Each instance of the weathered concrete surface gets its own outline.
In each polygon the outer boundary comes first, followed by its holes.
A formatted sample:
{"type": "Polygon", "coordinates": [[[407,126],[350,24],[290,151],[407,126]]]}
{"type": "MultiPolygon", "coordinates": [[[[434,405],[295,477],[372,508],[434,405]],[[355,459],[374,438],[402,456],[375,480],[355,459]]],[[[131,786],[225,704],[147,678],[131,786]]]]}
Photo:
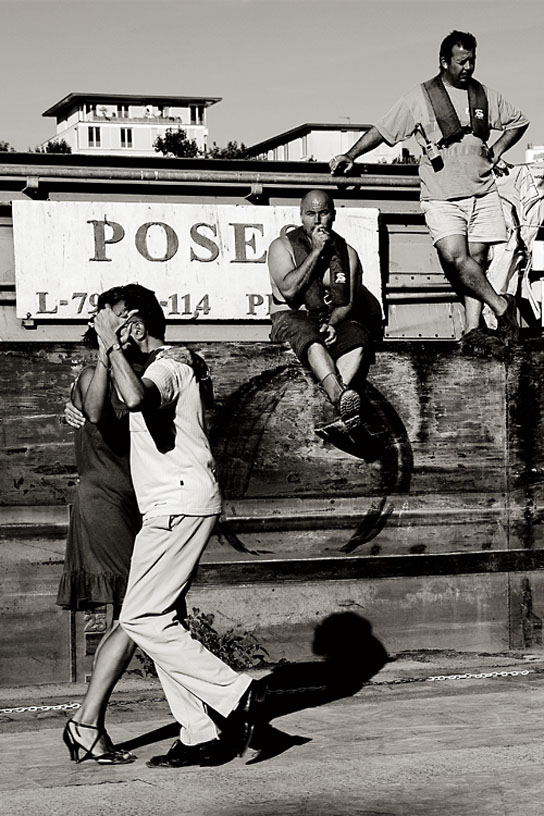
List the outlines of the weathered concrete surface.
{"type": "MultiPolygon", "coordinates": [[[[319,440],[313,429],[323,416],[325,401],[320,391],[284,348],[265,343],[208,343],[199,348],[213,368],[217,401],[210,425],[226,501],[227,526],[209,544],[190,604],[215,613],[221,626],[253,630],[275,659],[302,659],[315,621],[347,607],[368,616],[392,648],[449,648],[457,650],[542,649],[544,547],[543,543],[544,393],[540,385],[544,351],[541,340],[523,342],[507,362],[465,358],[449,345],[428,343],[383,347],[371,372],[367,392],[368,427],[372,430],[357,456],[319,440]],[[374,516],[374,521],[357,540],[356,533],[374,516]]],[[[0,577],[3,621],[0,645],[6,658],[0,672],[0,683],[9,684],[35,676],[44,682],[71,677],[81,649],[69,620],[53,606],[63,558],[67,506],[75,486],[72,431],[57,422],[72,379],[86,356],[73,344],[12,343],[0,350],[4,376],[0,388],[0,577]]]]}
{"type": "MultiPolygon", "coordinates": [[[[110,717],[110,729],[115,739],[132,745],[139,758],[132,766],[105,768],[88,762],[78,766],[71,763],[60,737],[66,713],[2,715],[0,738],[0,807],[4,816],[98,816],[115,815],[192,816],[274,816],[291,813],[300,816],[495,816],[542,816],[544,796],[542,765],[544,761],[541,714],[544,703],[543,663],[527,657],[501,656],[427,656],[425,663],[407,657],[386,667],[370,684],[352,697],[307,709],[301,688],[290,713],[273,719],[271,738],[277,754],[258,762],[254,752],[217,769],[147,769],[145,759],[168,748],[171,738],[164,729],[171,720],[155,686],[127,687],[116,694],[110,717]],[[483,671],[529,672],[496,679],[424,680],[432,676],[448,674],[477,674],[483,671]]],[[[38,697],[41,690],[28,688],[0,697],[0,705],[74,700],[74,695],[62,696],[62,687],[38,697]]]]}

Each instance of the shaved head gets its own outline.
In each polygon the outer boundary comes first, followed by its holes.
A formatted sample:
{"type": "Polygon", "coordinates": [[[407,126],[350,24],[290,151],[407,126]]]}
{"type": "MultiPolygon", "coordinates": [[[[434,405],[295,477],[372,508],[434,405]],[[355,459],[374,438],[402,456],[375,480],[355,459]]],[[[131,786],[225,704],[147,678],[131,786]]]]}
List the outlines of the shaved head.
{"type": "Polygon", "coordinates": [[[320,226],[330,231],[335,219],[335,212],[333,200],[327,191],[324,190],[314,189],[305,194],[301,201],[300,210],[302,225],[306,233],[310,236],[315,229],[320,226]]]}
{"type": "Polygon", "coordinates": [[[328,192],[323,190],[315,189],[307,192],[302,199],[300,205],[301,211],[311,202],[313,203],[314,199],[322,204],[326,204],[331,210],[334,210],[334,203],[332,198],[328,192]]]}

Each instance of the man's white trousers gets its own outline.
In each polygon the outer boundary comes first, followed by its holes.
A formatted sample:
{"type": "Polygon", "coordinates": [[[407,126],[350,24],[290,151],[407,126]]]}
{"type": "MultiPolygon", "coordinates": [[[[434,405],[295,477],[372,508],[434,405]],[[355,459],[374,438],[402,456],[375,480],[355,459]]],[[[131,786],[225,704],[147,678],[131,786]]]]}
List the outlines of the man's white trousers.
{"type": "Polygon", "coordinates": [[[156,517],[145,520],[135,542],[126,594],[120,617],[121,626],[140,648],[146,652],[156,664],[158,675],[174,717],[181,726],[180,737],[183,743],[191,745],[214,739],[218,734],[217,726],[206,711],[208,706],[223,716],[230,714],[251,682],[250,676],[235,672],[192,637],[176,616],[176,610],[187,591],[201,555],[214,528],[217,516],[177,516],[156,517]]]}

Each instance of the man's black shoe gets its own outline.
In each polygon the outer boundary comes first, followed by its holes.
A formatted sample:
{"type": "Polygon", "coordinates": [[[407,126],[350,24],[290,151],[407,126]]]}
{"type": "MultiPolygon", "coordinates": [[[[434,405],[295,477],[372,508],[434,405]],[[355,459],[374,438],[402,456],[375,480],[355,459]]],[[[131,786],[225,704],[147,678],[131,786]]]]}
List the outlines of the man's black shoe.
{"type": "Polygon", "coordinates": [[[497,317],[497,334],[500,340],[506,344],[517,341],[519,336],[519,325],[516,312],[517,306],[515,297],[510,294],[502,295],[507,303],[506,311],[501,316],[497,317]]]}
{"type": "Polygon", "coordinates": [[[232,745],[238,756],[243,756],[251,740],[255,726],[259,706],[263,702],[266,692],[266,687],[263,681],[257,681],[253,680],[232,713],[228,716],[222,736],[232,745]]]}
{"type": "Polygon", "coordinates": [[[205,763],[206,759],[218,750],[220,740],[216,739],[194,745],[185,745],[178,739],[172,745],[167,754],[154,756],[145,764],[149,767],[168,767],[175,768],[191,766],[199,766],[205,763]]]}
{"type": "Polygon", "coordinates": [[[222,735],[221,737],[209,744],[209,749],[205,751],[200,763],[200,767],[213,767],[223,765],[233,760],[237,755],[237,751],[236,746],[222,735]]]}

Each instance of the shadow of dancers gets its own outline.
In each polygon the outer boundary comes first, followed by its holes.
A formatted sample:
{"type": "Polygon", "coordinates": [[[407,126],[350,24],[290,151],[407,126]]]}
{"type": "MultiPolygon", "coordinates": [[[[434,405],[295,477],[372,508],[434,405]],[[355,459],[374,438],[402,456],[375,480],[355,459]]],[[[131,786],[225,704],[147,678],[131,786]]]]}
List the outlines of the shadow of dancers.
{"type": "Polygon", "coordinates": [[[250,746],[256,753],[246,764],[255,764],[279,755],[294,746],[310,742],[309,738],[284,732],[271,725],[272,720],[304,709],[323,705],[355,694],[391,660],[381,642],[373,636],[370,622],[355,612],[342,612],[333,614],[323,620],[315,629],[312,651],[320,660],[279,665],[259,681],[266,686],[266,695],[259,712],[259,717],[250,746]]]}
{"type": "MultiPolygon", "coordinates": [[[[370,622],[356,612],[338,612],[330,615],[315,627],[312,649],[318,660],[280,664],[257,682],[264,684],[266,691],[265,698],[259,709],[258,719],[250,746],[254,754],[246,764],[255,764],[277,756],[295,746],[310,742],[311,738],[287,733],[270,724],[273,720],[298,711],[327,704],[336,700],[354,695],[391,660],[381,642],[373,635],[370,622]]],[[[133,751],[140,747],[170,739],[175,740],[179,734],[179,724],[173,722],[117,745],[119,749],[133,751]]]]}

